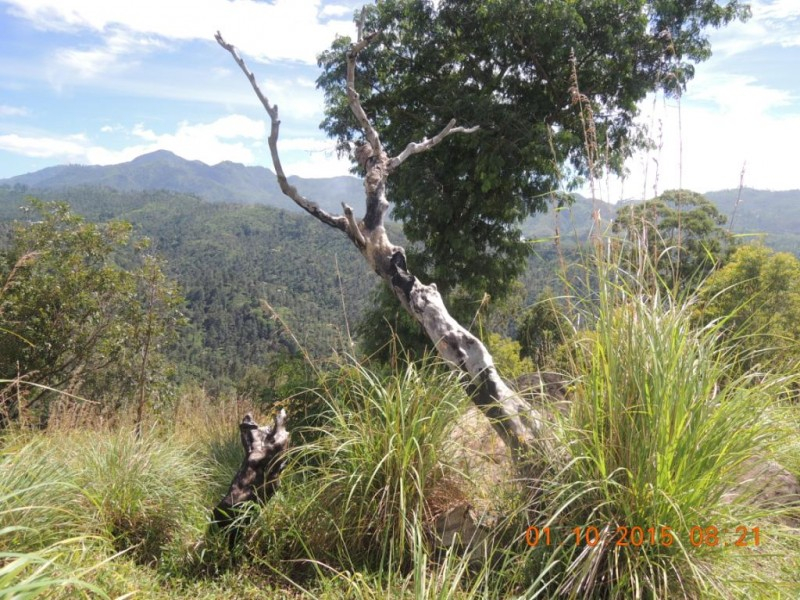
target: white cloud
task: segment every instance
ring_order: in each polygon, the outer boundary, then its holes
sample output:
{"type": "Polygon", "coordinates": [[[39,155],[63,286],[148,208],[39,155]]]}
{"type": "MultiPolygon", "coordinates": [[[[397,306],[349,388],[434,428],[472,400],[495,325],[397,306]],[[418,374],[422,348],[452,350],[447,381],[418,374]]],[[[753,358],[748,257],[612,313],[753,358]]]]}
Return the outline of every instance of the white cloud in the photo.
{"type": "MultiPolygon", "coordinates": [[[[289,147],[295,144],[281,144],[282,160],[285,173],[289,176],[293,175],[308,178],[319,178],[349,175],[350,164],[348,160],[337,158],[335,150],[330,147],[330,142],[325,150],[312,151],[301,153],[284,153],[283,150],[289,150],[289,147]]],[[[265,165],[272,169],[272,164],[265,165]]]]}
{"type": "Polygon", "coordinates": [[[174,133],[159,134],[141,124],[135,125],[130,134],[148,143],[143,146],[137,145],[126,148],[122,151],[127,161],[143,153],[158,149],[169,150],[187,159],[200,160],[209,164],[214,164],[226,160],[248,164],[255,163],[255,154],[253,150],[253,141],[259,142],[266,134],[266,123],[262,120],[256,120],[240,115],[230,115],[209,123],[194,124],[187,122],[181,122],[174,133]]]}
{"type": "Polygon", "coordinates": [[[795,0],[757,0],[750,2],[753,16],[745,23],[735,22],[712,34],[712,50],[716,56],[729,57],[762,47],[773,45],[787,47],[800,45],[800,3],[795,0]]]}
{"type": "Polygon", "coordinates": [[[29,113],[28,109],[25,107],[14,106],[8,105],[0,105],[0,117],[8,117],[27,116],[29,113]]]}
{"type": "Polygon", "coordinates": [[[624,198],[643,199],[670,188],[682,187],[701,192],[738,187],[742,168],[745,163],[744,186],[762,189],[800,189],[800,175],[797,171],[795,141],[800,135],[800,110],[785,110],[796,105],[796,100],[788,92],[760,85],[751,77],[727,75],[713,72],[709,76],[700,75],[696,86],[691,86],[679,105],[673,100],[656,102],[654,112],[652,97],[643,104],[642,122],[655,124],[654,140],[661,143],[660,149],[639,155],[627,163],[631,174],[626,181],[599,182],[603,200],[614,202],[624,198]]]}
{"type": "Polygon", "coordinates": [[[51,81],[55,86],[60,88],[65,82],[72,82],[75,77],[85,80],[90,80],[110,72],[119,73],[138,63],[136,57],[149,52],[156,48],[163,48],[163,43],[151,37],[145,36],[137,37],[118,29],[106,32],[106,37],[100,46],[88,49],[62,48],[55,51],[55,60],[49,75],[51,81]]]}
{"type": "MultiPolygon", "coordinates": [[[[276,0],[271,3],[242,0],[121,0],[99,2],[95,0],[4,0],[13,6],[12,14],[30,21],[37,27],[44,30],[76,31],[89,30],[106,34],[123,29],[139,36],[154,36],[174,40],[211,40],[214,32],[220,30],[229,42],[233,43],[245,53],[262,60],[293,60],[313,64],[317,54],[328,46],[336,34],[353,35],[354,26],[350,18],[334,18],[321,22],[319,16],[342,17],[345,13],[331,5],[321,8],[321,0],[276,0]]],[[[83,54],[94,65],[98,59],[95,54],[83,54]]],[[[102,51],[93,49],[81,51],[87,53],[102,51]]]]}
{"type": "Polygon", "coordinates": [[[15,134],[0,135],[0,149],[25,156],[39,158],[63,158],[71,163],[85,157],[85,147],[81,144],[72,140],[47,137],[26,137],[15,134]]]}
{"type": "Polygon", "coordinates": [[[716,72],[712,72],[704,75],[696,81],[692,83],[686,98],[691,101],[708,101],[716,105],[716,111],[723,116],[740,117],[754,114],[760,114],[796,104],[797,100],[790,91],[773,88],[758,84],[758,79],[753,76],[716,72]]]}
{"type": "Polygon", "coordinates": [[[345,6],[332,4],[323,7],[319,14],[320,16],[325,18],[332,17],[352,17],[354,12],[353,8],[345,6]]]}
{"type": "Polygon", "coordinates": [[[158,140],[158,135],[151,130],[145,129],[143,124],[137,123],[133,128],[131,132],[134,136],[144,139],[144,140],[153,142],[158,140]]]}
{"type": "Polygon", "coordinates": [[[315,152],[328,152],[335,153],[336,143],[332,140],[320,138],[302,137],[279,139],[278,145],[280,150],[291,151],[301,151],[310,153],[315,152]]]}
{"type": "Polygon", "coordinates": [[[185,158],[199,160],[212,165],[225,160],[249,164],[255,163],[256,150],[266,133],[266,126],[264,121],[250,119],[240,115],[230,115],[209,123],[180,123],[174,133],[159,134],[141,124],[134,125],[129,135],[142,142],[127,145],[120,149],[113,149],[93,143],[83,132],[59,137],[49,136],[24,136],[13,134],[0,136],[0,149],[29,157],[58,159],[63,162],[76,162],[88,164],[112,164],[128,161],[142,154],[159,149],[169,150],[185,158]]]}

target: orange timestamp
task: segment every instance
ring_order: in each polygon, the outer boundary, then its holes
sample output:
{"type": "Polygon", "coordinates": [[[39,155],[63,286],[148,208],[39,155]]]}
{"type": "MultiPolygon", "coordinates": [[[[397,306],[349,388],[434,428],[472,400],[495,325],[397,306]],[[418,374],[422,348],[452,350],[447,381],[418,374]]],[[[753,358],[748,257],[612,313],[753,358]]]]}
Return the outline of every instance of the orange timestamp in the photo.
{"type": "MultiPolygon", "coordinates": [[[[672,546],[676,541],[676,532],[667,526],[651,527],[629,526],[617,526],[615,532],[609,536],[610,528],[605,528],[603,533],[595,526],[574,527],[569,534],[559,540],[552,534],[549,526],[541,527],[531,526],[526,530],[525,537],[527,545],[533,547],[541,545],[550,546],[553,542],[560,543],[574,542],[576,546],[584,546],[611,545],[621,547],[641,547],[646,545],[668,547],[672,546]]],[[[758,527],[737,526],[733,531],[721,531],[715,526],[704,526],[695,525],[686,532],[686,541],[694,547],[707,546],[711,547],[720,546],[747,547],[760,545],[761,533],[758,527]]]]}

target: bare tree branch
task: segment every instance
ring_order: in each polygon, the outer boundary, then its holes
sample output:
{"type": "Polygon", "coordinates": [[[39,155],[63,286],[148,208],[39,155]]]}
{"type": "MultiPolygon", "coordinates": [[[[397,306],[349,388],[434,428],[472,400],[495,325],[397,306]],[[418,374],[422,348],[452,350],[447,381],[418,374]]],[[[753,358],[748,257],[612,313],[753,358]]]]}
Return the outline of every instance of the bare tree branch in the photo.
{"type": "Polygon", "coordinates": [[[215,35],[216,41],[229,52],[249,80],[254,91],[270,117],[271,125],[270,135],[268,141],[272,160],[276,173],[279,185],[283,193],[290,198],[299,206],[324,223],[345,232],[348,230],[346,217],[331,215],[322,209],[315,203],[302,196],[295,187],[289,184],[281,163],[277,147],[280,123],[277,105],[271,105],[267,97],[263,93],[258,85],[255,76],[249,69],[234,46],[226,42],[219,31],[215,35]]]}
{"type": "Polygon", "coordinates": [[[348,228],[350,236],[358,248],[362,251],[366,248],[366,241],[355,219],[352,207],[351,207],[345,203],[342,203],[343,210],[348,223],[348,228]]]}
{"type": "Polygon", "coordinates": [[[411,142],[406,147],[399,155],[390,159],[388,166],[390,174],[410,156],[426,151],[437,145],[449,135],[455,133],[472,133],[479,130],[479,126],[475,126],[468,128],[455,126],[456,120],[452,119],[439,134],[430,139],[424,139],[418,143],[411,142]]]}
{"type": "MultiPolygon", "coordinates": [[[[523,470],[527,476],[540,477],[541,471],[530,461],[544,449],[552,460],[556,445],[541,413],[504,383],[497,371],[491,355],[482,342],[454,319],[448,312],[435,284],[424,285],[407,270],[405,249],[390,242],[384,226],[384,217],[389,205],[386,195],[387,176],[410,156],[431,149],[451,133],[471,133],[478,128],[456,127],[453,120],[435,137],[408,145],[402,153],[390,160],[385,152],[378,135],[362,106],[354,84],[356,60],[359,52],[376,38],[375,33],[362,37],[359,32],[359,38],[347,54],[347,96],[351,110],[363,129],[367,142],[356,147],[356,159],[365,171],[366,212],[362,221],[356,222],[350,207],[344,204],[345,217],[340,217],[345,223],[338,228],[344,230],[378,275],[385,280],[403,306],[422,326],[443,358],[455,368],[466,374],[466,387],[474,402],[484,413],[510,449],[513,456],[526,466],[523,470]]],[[[217,34],[217,41],[229,51],[248,77],[270,116],[275,131],[277,119],[277,107],[271,107],[259,90],[252,75],[234,49],[217,34]]],[[[277,172],[277,132],[270,135],[270,146],[277,172]]],[[[296,197],[284,191],[297,202],[296,197]]]]}

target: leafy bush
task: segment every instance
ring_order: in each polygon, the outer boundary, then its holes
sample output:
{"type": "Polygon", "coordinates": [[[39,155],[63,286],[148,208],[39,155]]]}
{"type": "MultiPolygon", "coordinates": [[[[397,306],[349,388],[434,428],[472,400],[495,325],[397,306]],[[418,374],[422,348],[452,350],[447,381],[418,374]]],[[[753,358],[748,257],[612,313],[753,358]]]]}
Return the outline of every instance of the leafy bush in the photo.
{"type": "Polygon", "coordinates": [[[800,260],[791,254],[772,251],[762,246],[748,245],[738,249],[727,264],[709,277],[700,291],[703,304],[699,314],[704,322],[719,321],[726,337],[740,353],[741,363],[740,370],[765,370],[796,369],[800,359],[800,260]]]}
{"type": "Polygon", "coordinates": [[[0,295],[0,379],[13,380],[18,377],[26,383],[0,392],[0,416],[15,421],[24,410],[33,410],[42,417],[47,416],[47,403],[54,397],[56,389],[88,396],[104,396],[121,403],[136,388],[140,393],[140,404],[145,400],[145,392],[158,383],[163,384],[168,369],[158,350],[160,344],[170,340],[181,320],[177,307],[181,300],[173,284],[164,277],[160,262],[151,257],[144,258],[139,265],[127,271],[119,265],[125,252],[130,253],[131,225],[118,220],[103,224],[88,223],[70,211],[65,203],[46,203],[30,200],[36,220],[16,224],[7,250],[0,252],[0,281],[4,282],[0,295]]]}

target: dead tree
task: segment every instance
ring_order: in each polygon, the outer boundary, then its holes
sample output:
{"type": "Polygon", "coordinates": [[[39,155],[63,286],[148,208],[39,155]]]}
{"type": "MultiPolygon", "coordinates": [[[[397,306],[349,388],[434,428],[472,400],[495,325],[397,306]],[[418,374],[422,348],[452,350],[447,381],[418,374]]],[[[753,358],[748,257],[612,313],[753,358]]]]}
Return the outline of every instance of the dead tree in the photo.
{"type": "Polygon", "coordinates": [[[281,190],[299,206],[323,223],[341,231],[352,241],[374,270],[390,287],[403,306],[422,326],[442,357],[456,369],[464,373],[467,390],[475,404],[482,410],[511,451],[524,476],[538,478],[539,468],[531,469],[533,457],[551,454],[552,439],[542,414],[506,385],[499,375],[491,355],[482,342],[449,314],[435,284],[425,285],[408,271],[405,250],[389,241],[383,221],[389,205],[386,194],[387,178],[413,155],[429,150],[450,135],[458,133],[469,134],[478,128],[458,127],[453,119],[434,137],[411,143],[397,156],[388,156],[375,129],[362,106],[354,84],[356,62],[359,53],[378,37],[376,33],[363,35],[359,27],[358,38],[347,53],[347,94],[349,105],[363,132],[364,140],[356,149],[356,159],[363,169],[366,207],[363,219],[356,220],[352,208],[343,202],[343,215],[332,215],[301,195],[294,186],[289,185],[280,160],[277,146],[280,123],[277,105],[271,104],[235,47],[225,41],[218,31],[215,37],[218,43],[230,53],[249,80],[253,89],[269,116],[271,128],[268,140],[273,164],[281,190]]]}
{"type": "Polygon", "coordinates": [[[242,464],[232,481],[227,493],[213,511],[213,523],[221,529],[228,529],[229,543],[234,546],[243,523],[238,522],[247,506],[252,503],[263,505],[276,493],[279,483],[279,477],[285,465],[284,456],[289,444],[290,436],[285,426],[286,412],[282,409],[275,418],[272,426],[259,427],[250,413],[246,414],[239,426],[241,441],[245,454],[242,464]]]}

